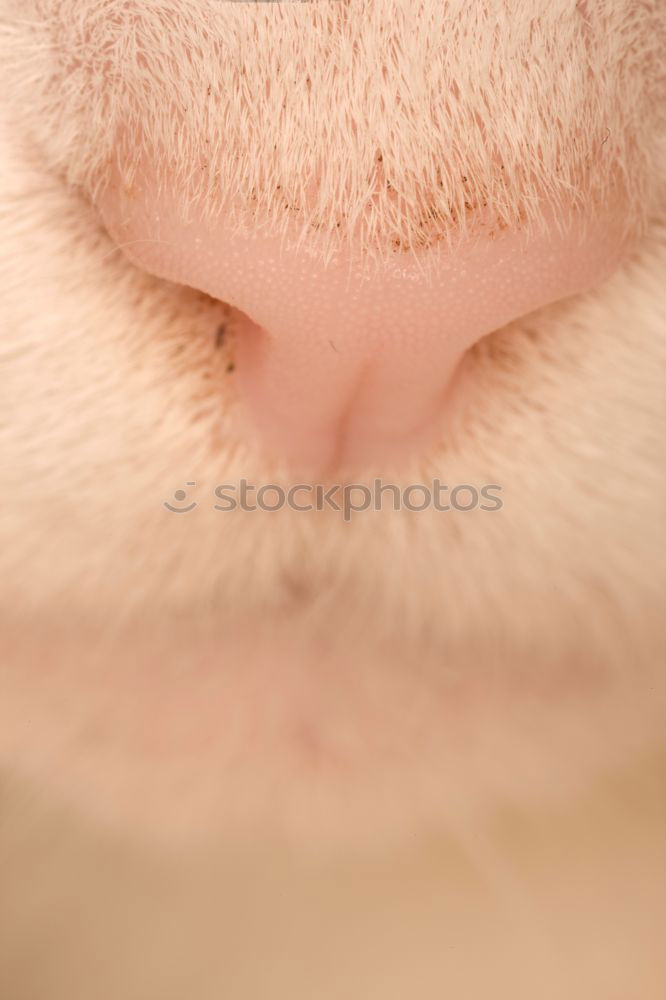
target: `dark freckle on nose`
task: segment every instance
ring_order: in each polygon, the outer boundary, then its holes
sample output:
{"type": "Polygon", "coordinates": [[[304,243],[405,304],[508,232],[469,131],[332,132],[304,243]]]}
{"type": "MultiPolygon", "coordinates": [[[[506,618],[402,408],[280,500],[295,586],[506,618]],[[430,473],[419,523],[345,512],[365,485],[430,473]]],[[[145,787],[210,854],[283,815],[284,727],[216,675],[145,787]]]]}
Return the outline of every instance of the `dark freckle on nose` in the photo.
{"type": "Polygon", "coordinates": [[[221,349],[225,341],[226,333],[227,328],[226,323],[221,323],[217,328],[215,335],[215,349],[221,349]]]}

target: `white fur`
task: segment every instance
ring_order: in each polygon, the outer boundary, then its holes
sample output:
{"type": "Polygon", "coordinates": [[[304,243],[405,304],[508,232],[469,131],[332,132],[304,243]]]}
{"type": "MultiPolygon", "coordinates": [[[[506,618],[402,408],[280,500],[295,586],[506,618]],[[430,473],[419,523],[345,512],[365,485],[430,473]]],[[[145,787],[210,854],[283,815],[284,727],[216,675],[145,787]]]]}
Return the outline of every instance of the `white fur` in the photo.
{"type": "MultiPolygon", "coordinates": [[[[381,98],[380,60],[366,55],[345,78],[350,89],[322,114],[307,146],[295,145],[296,124],[281,126],[275,169],[290,188],[315,156],[323,157],[326,207],[339,208],[335,177],[358,183],[382,135],[393,135],[383,152],[400,184],[415,195],[414,164],[432,165],[432,152],[448,143],[457,157],[441,159],[448,201],[461,199],[458,171],[463,159],[476,195],[487,197],[508,217],[529,205],[530,179],[554,191],[577,185],[585,157],[596,157],[587,193],[607,190],[607,162],[627,170],[636,226],[642,201],[649,226],[633,256],[604,287],[521,320],[476,347],[465,364],[473,405],[424,463],[404,472],[404,479],[501,484],[505,508],[498,514],[362,515],[346,526],[338,515],[225,515],[212,510],[213,486],[245,475],[263,481],[274,477],[232,433],[233,390],[213,341],[226,306],[137,272],[111,244],[85,198],[113,150],[119,128],[150,124],[144,139],[187,173],[206,134],[221,172],[230,169],[222,122],[205,111],[208,78],[222,108],[236,108],[239,61],[224,57],[217,24],[241,33],[256,19],[264,76],[253,77],[259,119],[248,141],[255,170],[264,160],[280,91],[257,101],[277,52],[294,42],[294,18],[333,25],[340,60],[354,34],[362,45],[376,44],[386,5],[331,5],[251,11],[237,4],[4,3],[0,24],[15,56],[3,103],[1,188],[3,317],[0,344],[0,447],[3,459],[0,592],[7,696],[18,731],[3,728],[18,757],[42,754],[52,738],[71,740],[85,727],[98,675],[120,678],[102,713],[115,719],[133,704],[133,676],[143,677],[159,654],[165,663],[209,661],[211,642],[247,717],[233,740],[223,724],[212,768],[197,767],[197,794],[216,796],[216,767],[261,717],[269,732],[255,777],[261,790],[275,780],[269,761],[288,775],[283,793],[298,814],[309,793],[301,768],[312,752],[312,731],[324,760],[332,761],[342,713],[350,732],[346,770],[349,781],[384,768],[386,739],[409,757],[414,731],[431,734],[432,743],[415,770],[423,769],[423,786],[404,775],[414,817],[442,809],[440,763],[452,749],[440,719],[457,717],[457,697],[464,697],[470,729],[505,744],[510,766],[496,773],[491,750],[443,782],[451,799],[495,787],[521,796],[544,787],[526,777],[524,764],[539,759],[563,782],[660,740],[663,561],[664,274],[666,241],[655,173],[661,111],[654,103],[657,5],[625,3],[534,4],[535,21],[510,19],[504,4],[456,7],[388,5],[402,45],[388,76],[393,85],[416,57],[431,70],[433,87],[451,93],[451,61],[464,79],[461,116],[444,100],[429,130],[424,126],[431,101],[418,96],[414,131],[392,107],[370,121],[360,96],[370,79],[381,98]],[[68,708],[50,713],[50,674],[31,684],[45,655],[72,671],[68,708]],[[274,637],[286,662],[277,694],[250,648],[274,637]],[[44,700],[43,741],[28,746],[20,725],[22,699],[44,700]],[[198,510],[182,519],[166,513],[162,503],[190,478],[197,481],[198,510]],[[542,735],[533,743],[506,722],[513,696],[542,735]],[[326,701],[317,663],[330,658],[341,691],[326,701]],[[484,122],[489,144],[469,121],[476,102],[500,102],[484,122]],[[368,728],[365,698],[354,694],[359,675],[382,707],[368,728]],[[504,97],[489,76],[491,39],[497,38],[504,97]],[[170,147],[173,102],[187,112],[187,127],[170,147]],[[345,108],[364,126],[352,148],[341,122],[345,108]],[[498,187],[490,149],[501,150],[509,182],[498,187]],[[530,58],[528,67],[507,58],[512,48],[530,58]],[[445,59],[429,45],[444,34],[445,59]],[[527,153],[539,133],[539,157],[527,153]],[[466,58],[478,41],[479,59],[466,58]]],[[[308,33],[297,52],[322,88],[328,63],[310,54],[308,33]]],[[[379,235],[398,223],[380,198],[375,219],[379,235]]],[[[238,113],[226,123],[236,145],[245,119],[238,113]]],[[[207,699],[193,682],[191,711],[199,711],[207,699]]],[[[407,210],[398,222],[409,239],[415,215],[407,210]]],[[[111,743],[120,762],[132,743],[111,743]]],[[[85,759],[95,786],[95,755],[85,759]]],[[[76,756],[64,750],[64,775],[76,756]]],[[[346,194],[351,215],[361,202],[346,194]]]]}
{"type": "Polygon", "coordinates": [[[347,238],[361,220],[363,245],[370,256],[406,252],[443,238],[453,242],[481,213],[490,227],[540,223],[540,201],[603,205],[619,184],[631,199],[626,224],[634,228],[648,217],[655,195],[655,138],[664,126],[661,60],[665,23],[663,4],[609,0],[526,0],[518,16],[506,0],[481,3],[464,0],[400,0],[254,4],[196,0],[176,4],[168,0],[4,0],[4,34],[11,71],[9,82],[21,111],[22,127],[36,137],[50,164],[71,182],[100,195],[116,162],[128,188],[144,156],[160,179],[202,201],[211,216],[223,210],[236,219],[237,204],[226,204],[230,191],[256,212],[256,223],[286,224],[291,216],[325,236],[324,247],[347,238]]]}
{"type": "Polygon", "coordinates": [[[663,995],[663,658],[666,207],[658,178],[664,103],[659,102],[663,4],[615,0],[538,2],[241,4],[196,0],[0,0],[0,289],[0,993],[9,999],[231,998],[526,1000],[655,1000],[663,995]],[[276,209],[275,182],[308,223],[348,225],[375,193],[366,239],[381,249],[434,236],[421,225],[425,204],[436,206],[445,237],[464,231],[467,202],[485,201],[503,223],[529,220],[536,195],[600,202],[619,178],[629,196],[626,226],[644,235],[619,272],[601,288],[524,318],[480,343],[464,362],[469,409],[404,481],[500,483],[505,508],[499,513],[362,514],[346,525],[339,516],[224,514],[212,510],[212,488],[243,475],[261,482],[278,476],[235,436],[233,382],[215,333],[230,312],[224,304],[141,273],[110,243],[92,206],[117,155],[128,180],[138,149],[178,174],[191,195],[202,189],[217,212],[241,149],[243,197],[255,190],[259,214],[276,209]],[[212,849],[160,853],[153,834],[192,826],[225,833],[212,849]],[[317,845],[346,838],[355,851],[317,855],[283,848],[285,832],[317,845]],[[200,507],[184,518],[166,512],[162,503],[191,478],[200,507]],[[37,804],[44,793],[76,802],[87,820],[64,819],[37,804]],[[97,810],[125,828],[123,848],[87,822],[97,810]],[[306,89],[291,82],[309,73],[320,114],[307,126],[306,89]],[[255,57],[241,91],[239,39],[255,57]],[[322,186],[303,199],[302,182],[319,168],[322,186]],[[291,52],[295,64],[279,83],[275,65],[291,52]],[[149,858],[137,837],[143,822],[152,831],[149,858]],[[405,202],[390,200],[382,181],[389,175],[405,202]],[[336,90],[326,83],[332,66],[342,67],[336,90]]]}

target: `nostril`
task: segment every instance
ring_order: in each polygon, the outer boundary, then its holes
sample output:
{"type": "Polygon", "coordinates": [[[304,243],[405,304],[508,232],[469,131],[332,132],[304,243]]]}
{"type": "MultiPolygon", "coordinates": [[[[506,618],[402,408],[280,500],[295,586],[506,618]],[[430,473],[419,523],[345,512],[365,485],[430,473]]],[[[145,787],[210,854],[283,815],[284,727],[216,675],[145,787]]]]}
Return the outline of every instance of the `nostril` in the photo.
{"type": "Polygon", "coordinates": [[[349,246],[325,262],[313,237],[299,246],[295,230],[284,241],[277,231],[238,232],[221,220],[211,225],[196,216],[184,223],[175,198],[146,188],[129,203],[116,193],[102,207],[108,228],[132,259],[153,273],[200,289],[235,306],[246,315],[235,340],[235,375],[250,434],[258,433],[264,448],[300,475],[378,470],[412,456],[440,432],[451,379],[465,351],[482,337],[523,314],[584,289],[605,277],[616,266],[623,249],[622,229],[609,217],[601,221],[571,214],[558,225],[544,207],[544,226],[538,231],[477,229],[452,250],[441,246],[423,250],[415,257],[398,253],[377,268],[367,268],[349,246]]]}

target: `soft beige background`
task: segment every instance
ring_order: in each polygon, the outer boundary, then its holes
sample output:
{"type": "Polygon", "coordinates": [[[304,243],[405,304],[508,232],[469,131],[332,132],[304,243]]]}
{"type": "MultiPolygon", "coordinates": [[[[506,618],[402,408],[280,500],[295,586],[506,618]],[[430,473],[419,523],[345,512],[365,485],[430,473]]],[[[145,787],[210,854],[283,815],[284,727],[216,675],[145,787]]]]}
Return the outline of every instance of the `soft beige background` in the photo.
{"type": "Polygon", "coordinates": [[[608,780],[566,808],[531,816],[508,809],[464,842],[434,833],[390,849],[309,851],[301,846],[256,841],[167,844],[92,825],[39,790],[3,775],[0,834],[0,995],[7,1000],[228,1000],[276,998],[294,1000],[430,1000],[660,1000],[666,981],[663,947],[666,885],[664,771],[661,761],[645,761],[642,771],[608,780]]]}

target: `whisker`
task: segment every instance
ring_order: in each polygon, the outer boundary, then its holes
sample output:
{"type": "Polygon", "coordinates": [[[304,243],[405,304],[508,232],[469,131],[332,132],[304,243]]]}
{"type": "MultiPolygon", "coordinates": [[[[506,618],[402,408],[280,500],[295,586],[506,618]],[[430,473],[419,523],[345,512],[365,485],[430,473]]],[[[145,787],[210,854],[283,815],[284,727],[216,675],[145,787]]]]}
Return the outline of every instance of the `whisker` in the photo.
{"type": "Polygon", "coordinates": [[[100,263],[103,262],[113,254],[128,247],[139,244],[152,244],[161,245],[177,249],[177,244],[172,241],[168,241],[156,239],[146,238],[144,239],[137,239],[118,244],[113,247],[100,258],[100,263]]]}

